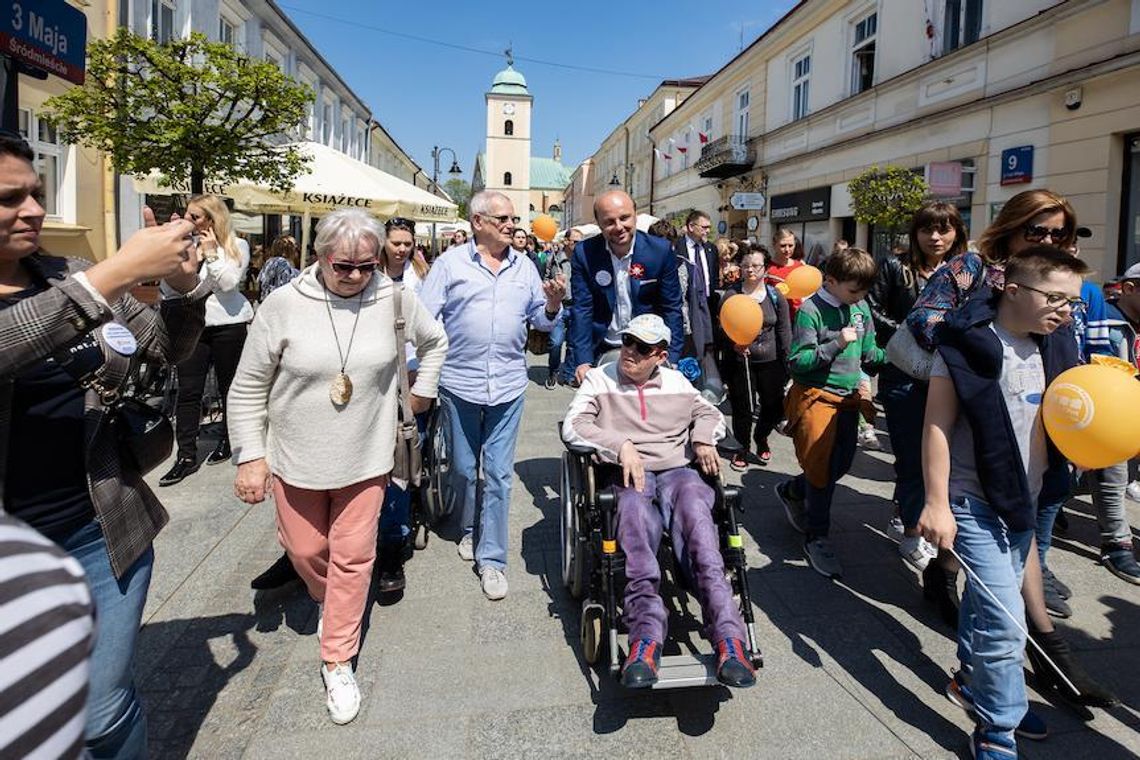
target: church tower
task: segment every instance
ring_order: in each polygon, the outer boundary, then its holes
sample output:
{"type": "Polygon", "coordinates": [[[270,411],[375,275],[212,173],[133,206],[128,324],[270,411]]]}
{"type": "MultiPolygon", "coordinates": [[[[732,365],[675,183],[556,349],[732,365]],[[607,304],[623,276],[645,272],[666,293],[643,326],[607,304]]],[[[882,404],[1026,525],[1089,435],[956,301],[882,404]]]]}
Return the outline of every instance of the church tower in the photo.
{"type": "Polygon", "coordinates": [[[513,55],[507,50],[508,66],[496,74],[491,89],[485,96],[487,114],[486,145],[481,183],[484,189],[502,192],[509,197],[514,205],[516,215],[521,218],[520,226],[529,229],[531,162],[531,126],[533,97],[529,94],[524,76],[513,68],[513,55]]]}

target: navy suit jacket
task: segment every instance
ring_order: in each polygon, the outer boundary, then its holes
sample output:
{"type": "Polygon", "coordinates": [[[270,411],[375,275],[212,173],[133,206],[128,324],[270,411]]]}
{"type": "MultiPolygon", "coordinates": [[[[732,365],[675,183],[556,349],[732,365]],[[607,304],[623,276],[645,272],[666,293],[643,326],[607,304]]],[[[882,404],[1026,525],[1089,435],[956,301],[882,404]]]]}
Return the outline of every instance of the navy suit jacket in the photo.
{"type": "MultiPolygon", "coordinates": [[[[613,264],[602,234],[577,243],[571,263],[572,312],[570,338],[578,363],[593,363],[605,338],[616,308],[613,264]]],[[[675,363],[680,359],[684,340],[681,293],[675,257],[668,241],[637,231],[634,245],[629,282],[632,309],[631,318],[647,313],[660,315],[671,332],[669,359],[675,363]]]]}

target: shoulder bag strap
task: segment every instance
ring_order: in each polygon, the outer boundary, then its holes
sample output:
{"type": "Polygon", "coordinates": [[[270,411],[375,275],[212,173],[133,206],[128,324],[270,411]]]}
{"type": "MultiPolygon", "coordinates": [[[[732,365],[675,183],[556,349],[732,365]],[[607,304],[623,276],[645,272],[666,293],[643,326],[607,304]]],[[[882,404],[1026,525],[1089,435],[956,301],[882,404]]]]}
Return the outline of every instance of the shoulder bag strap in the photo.
{"type": "Polygon", "coordinates": [[[394,322],[395,326],[396,348],[398,367],[399,394],[403,423],[414,423],[414,417],[411,411],[409,381],[406,354],[405,319],[402,304],[402,293],[403,287],[401,283],[393,283],[393,289],[395,316],[394,322]]]}

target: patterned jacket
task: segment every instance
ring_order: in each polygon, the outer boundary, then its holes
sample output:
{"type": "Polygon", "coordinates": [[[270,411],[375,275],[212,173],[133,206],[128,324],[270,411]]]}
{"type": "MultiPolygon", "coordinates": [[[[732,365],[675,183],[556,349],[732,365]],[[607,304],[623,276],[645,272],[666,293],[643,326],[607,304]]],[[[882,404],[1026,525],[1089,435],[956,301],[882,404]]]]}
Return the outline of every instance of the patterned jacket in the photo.
{"type": "MultiPolygon", "coordinates": [[[[0,311],[0,512],[3,498],[9,447],[20,443],[8,440],[11,433],[13,381],[21,372],[81,336],[95,331],[106,360],[96,375],[102,386],[123,389],[131,377],[133,365],[141,361],[177,362],[193,351],[204,325],[205,298],[210,290],[200,287],[185,297],[165,299],[157,311],[125,295],[108,310],[72,275],[91,266],[91,262],[47,256],[36,253],[23,260],[35,280],[47,290],[0,311]],[[135,335],[139,348],[132,358],[109,349],[99,328],[111,320],[125,325],[135,335]]],[[[120,458],[118,443],[108,424],[110,414],[95,390],[86,392],[86,462],[90,495],[106,541],[111,565],[118,578],[145,552],[168,519],[167,513],[141,476],[120,458]]]]}
{"type": "Polygon", "coordinates": [[[1004,268],[999,265],[988,265],[977,252],[967,251],[953,257],[933,273],[906,319],[907,324],[919,345],[931,352],[937,343],[936,332],[949,312],[964,304],[976,291],[987,292],[981,288],[986,284],[992,289],[1001,289],[1004,285],[1004,268]]]}

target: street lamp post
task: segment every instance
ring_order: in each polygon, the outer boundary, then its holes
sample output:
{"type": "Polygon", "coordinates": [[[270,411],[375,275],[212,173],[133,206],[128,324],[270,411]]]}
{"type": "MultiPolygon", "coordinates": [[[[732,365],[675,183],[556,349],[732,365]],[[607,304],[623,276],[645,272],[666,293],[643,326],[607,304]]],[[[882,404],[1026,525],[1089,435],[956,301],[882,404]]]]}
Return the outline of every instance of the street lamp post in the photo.
{"type": "MultiPolygon", "coordinates": [[[[433,173],[432,178],[433,192],[438,193],[439,189],[438,182],[440,159],[441,154],[445,151],[451,154],[453,161],[448,173],[452,175],[460,175],[462,171],[458,163],[456,154],[452,149],[445,147],[434,146],[431,154],[433,161],[433,173]]],[[[433,221],[431,234],[432,240],[432,249],[433,259],[439,254],[436,230],[436,222],[433,221]]]]}

